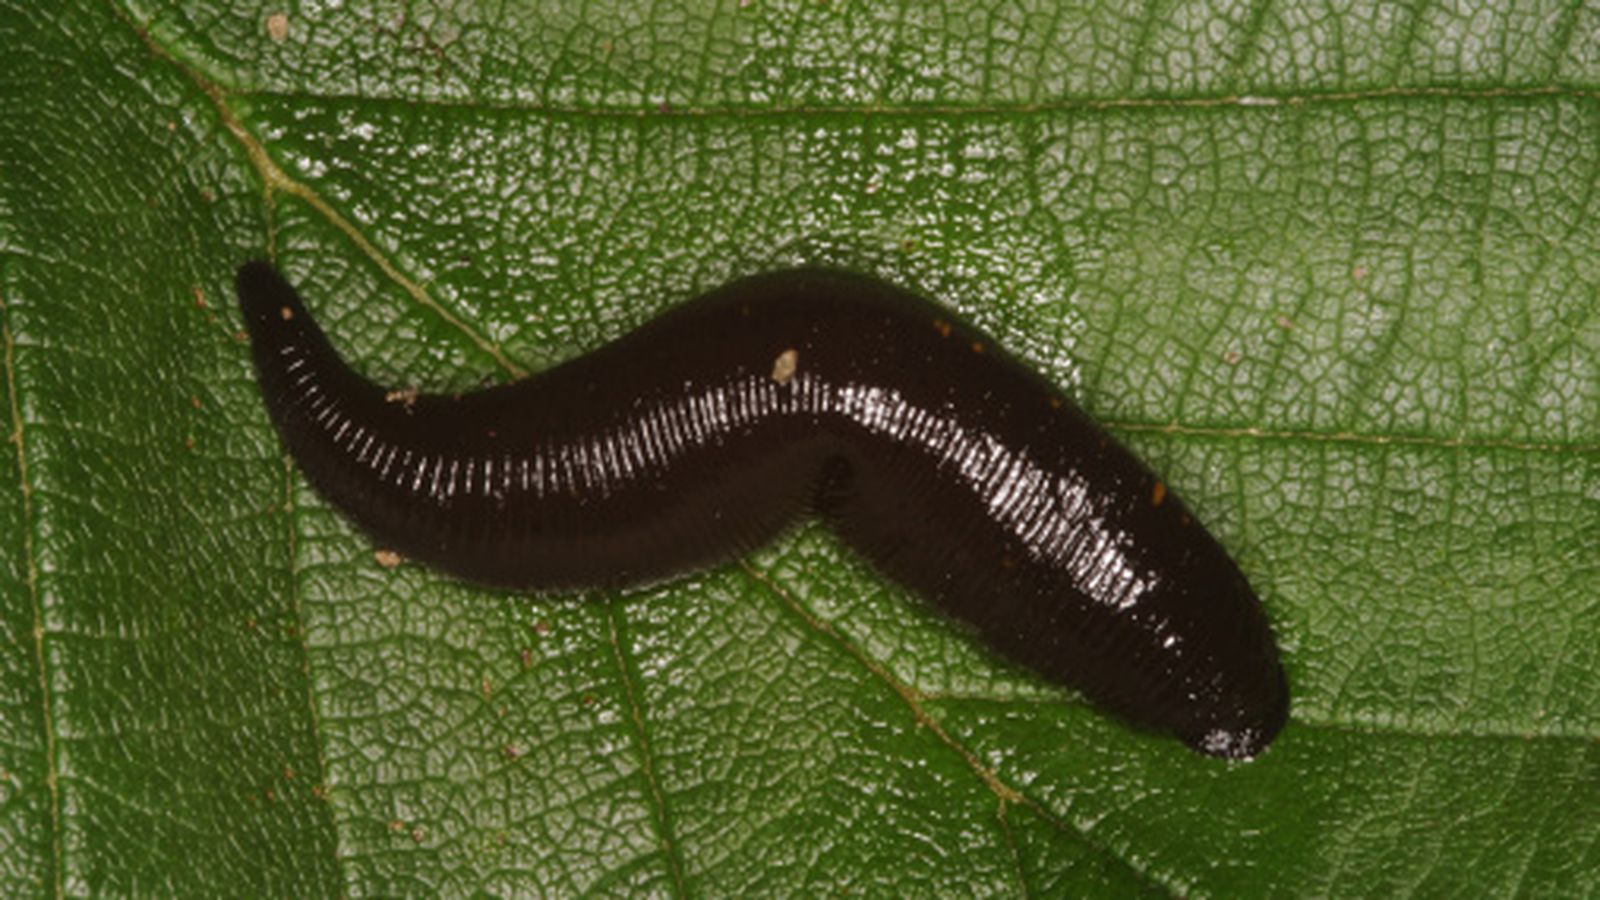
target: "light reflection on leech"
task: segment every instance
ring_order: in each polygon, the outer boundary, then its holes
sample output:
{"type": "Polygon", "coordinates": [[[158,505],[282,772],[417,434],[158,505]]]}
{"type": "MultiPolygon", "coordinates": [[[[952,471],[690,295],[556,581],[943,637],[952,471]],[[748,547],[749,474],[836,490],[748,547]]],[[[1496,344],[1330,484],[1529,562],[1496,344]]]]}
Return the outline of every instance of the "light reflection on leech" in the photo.
{"type": "Polygon", "coordinates": [[[1087,596],[1107,597],[1115,608],[1124,609],[1135,604],[1154,584],[1137,570],[1121,548],[1130,542],[1124,533],[1111,531],[1091,506],[1088,483],[1077,473],[1049,473],[1022,450],[1011,451],[996,435],[975,432],[953,418],[913,405],[894,389],[848,385],[839,387],[817,386],[832,397],[822,408],[843,413],[870,431],[902,441],[909,437],[967,482],[977,496],[986,497],[993,520],[1003,523],[1034,560],[1065,572],[1087,596]]]}
{"type": "MultiPolygon", "coordinates": [[[[522,490],[541,496],[557,493],[581,494],[594,490],[591,473],[605,469],[629,481],[648,480],[675,457],[701,446],[689,437],[724,436],[772,414],[844,415],[868,432],[921,448],[970,486],[974,495],[985,498],[992,521],[1001,523],[1034,561],[1063,572],[1085,596],[1107,598],[1112,607],[1126,610],[1154,587],[1153,579],[1136,568],[1123,549],[1131,542],[1123,532],[1111,530],[1094,508],[1087,482],[1080,474],[1049,472],[1022,450],[1009,449],[997,435],[975,431],[946,412],[917,406],[894,389],[853,384],[831,385],[801,373],[791,383],[794,389],[786,398],[772,385],[738,381],[675,399],[642,418],[644,429],[606,429],[578,446],[557,446],[558,459],[548,460],[547,451],[532,453],[533,472],[524,457],[521,467],[522,490]]],[[[434,467],[431,494],[446,502],[457,492],[460,460],[452,460],[447,478],[442,458],[434,467]]],[[[430,460],[423,459],[414,474],[414,489],[427,477],[430,460]]],[[[485,461],[484,489],[488,493],[493,462],[485,461]]],[[[622,489],[622,484],[606,483],[607,493],[622,489]]]]}
{"type": "MultiPolygon", "coordinates": [[[[922,448],[985,499],[993,521],[1001,523],[1025,549],[1031,559],[1062,572],[1085,595],[1106,598],[1115,609],[1129,608],[1154,586],[1152,578],[1138,570],[1123,549],[1131,542],[1123,532],[1111,530],[1094,507],[1087,482],[1074,472],[1052,473],[1022,451],[1009,449],[996,435],[977,432],[947,413],[915,405],[894,389],[856,385],[830,385],[801,373],[791,383],[794,389],[786,398],[774,386],[756,386],[740,381],[672,400],[642,418],[644,429],[610,429],[594,436],[582,447],[563,449],[589,460],[615,455],[618,444],[625,446],[637,464],[611,470],[625,472],[628,480],[648,479],[678,456],[700,445],[688,436],[725,435],[772,415],[803,413],[846,416],[868,432],[922,448]]],[[[574,488],[586,480],[570,455],[559,465],[574,488]]],[[[535,475],[533,489],[541,495],[560,488],[535,475]]]]}

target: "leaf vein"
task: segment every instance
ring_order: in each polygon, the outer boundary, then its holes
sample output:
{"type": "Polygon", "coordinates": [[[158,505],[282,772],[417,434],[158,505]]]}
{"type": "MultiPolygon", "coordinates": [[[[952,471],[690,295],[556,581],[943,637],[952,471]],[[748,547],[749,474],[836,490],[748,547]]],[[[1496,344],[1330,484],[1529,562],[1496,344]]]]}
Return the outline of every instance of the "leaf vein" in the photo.
{"type": "Polygon", "coordinates": [[[34,661],[38,671],[45,757],[44,778],[49,798],[48,813],[50,823],[54,897],[64,897],[65,860],[62,839],[63,816],[59,782],[59,760],[49,658],[45,645],[46,631],[35,541],[37,528],[29,475],[24,422],[19,401],[15,362],[15,344],[10,326],[10,308],[0,293],[0,340],[3,344],[5,376],[11,422],[10,439],[16,453],[23,524],[22,534],[26,584],[29,593],[33,623],[32,634],[34,661]]]}
{"type": "Polygon", "coordinates": [[[639,751],[641,770],[644,777],[661,850],[665,857],[677,896],[686,896],[681,852],[675,839],[667,804],[655,774],[654,762],[640,701],[634,686],[634,673],[620,632],[616,602],[607,606],[607,624],[615,661],[627,704],[630,722],[639,751]]]}
{"type": "Polygon", "coordinates": [[[339,212],[313,188],[287,174],[269,154],[265,146],[234,113],[228,101],[232,95],[197,69],[182,62],[157,43],[145,28],[136,28],[136,33],[150,52],[178,70],[206,95],[222,124],[245,152],[269,193],[276,191],[293,196],[310,206],[417,303],[461,333],[511,375],[522,378],[527,371],[510,359],[498,345],[433,298],[424,285],[403,273],[382,249],[375,245],[363,231],[339,212]]]}
{"type": "MultiPolygon", "coordinates": [[[[1514,723],[1501,721],[1479,723],[1461,730],[1447,730],[1399,720],[1387,713],[1359,716],[1318,718],[1292,712],[1291,719],[1297,729],[1329,731],[1378,736],[1427,740],[1452,739],[1505,741],[1550,741],[1591,743],[1596,735],[1591,731],[1534,730],[1514,723]]],[[[1028,706],[1059,706],[1064,708],[1084,706],[1082,702],[1072,697],[1056,696],[1010,696],[963,692],[923,692],[918,694],[920,700],[944,703],[1019,707],[1028,706]]]]}
{"type": "MultiPolygon", "coordinates": [[[[325,730],[316,698],[311,666],[310,638],[303,609],[300,579],[304,573],[300,560],[301,541],[299,531],[300,522],[299,507],[294,503],[295,471],[291,459],[285,455],[283,459],[284,481],[284,511],[287,524],[287,553],[290,609],[294,625],[294,645],[299,652],[306,707],[310,718],[311,738],[317,766],[317,785],[324,787],[329,783],[325,730]]],[[[343,865],[343,855],[339,847],[339,832],[330,804],[321,804],[322,810],[329,823],[335,842],[333,865],[343,883],[349,884],[343,865]]]]}
{"type": "Polygon", "coordinates": [[[914,720],[963,760],[971,771],[998,799],[1001,805],[1020,804],[1031,810],[1059,831],[1076,839],[1087,848],[1121,865],[1140,880],[1169,894],[1180,893],[1180,885],[1170,884],[1158,873],[1149,871],[1091,837],[1088,831],[1065,822],[1033,798],[1009,785],[993,770],[983,764],[972,750],[950,735],[939,721],[927,713],[922,704],[924,696],[915,688],[897,679],[882,662],[870,656],[841,634],[829,623],[817,617],[791,594],[746,560],[741,558],[739,565],[757,584],[780,601],[780,605],[814,631],[843,650],[894,692],[908,708],[914,720]]]}
{"type": "Polygon", "coordinates": [[[1533,454],[1600,456],[1600,442],[1536,441],[1465,436],[1449,437],[1402,433],[1390,434],[1346,431],[1324,432],[1306,429],[1276,429],[1251,426],[1218,426],[1114,420],[1103,420],[1102,425],[1111,431],[1249,440],[1381,446],[1389,445],[1411,447],[1492,451],[1514,451],[1533,454]]]}
{"type": "MultiPolygon", "coordinates": [[[[1600,101],[1600,91],[1557,84],[1470,88],[1442,86],[1405,86],[1291,93],[1218,94],[1192,97],[1141,97],[1089,96],[1026,102],[949,104],[855,105],[848,104],[660,106],[582,106],[537,102],[413,96],[369,96],[333,91],[305,91],[276,89],[226,90],[180,63],[173,64],[224,99],[231,97],[285,101],[304,100],[327,103],[395,104],[415,108],[525,114],[578,120],[641,119],[734,120],[849,117],[935,119],[1016,117],[1110,111],[1155,111],[1230,108],[1259,111],[1278,107],[1303,108],[1350,105],[1367,102],[1432,100],[1494,103],[1509,100],[1569,99],[1585,101],[1600,101]]],[[[173,59],[160,50],[155,50],[168,60],[173,59]]]]}

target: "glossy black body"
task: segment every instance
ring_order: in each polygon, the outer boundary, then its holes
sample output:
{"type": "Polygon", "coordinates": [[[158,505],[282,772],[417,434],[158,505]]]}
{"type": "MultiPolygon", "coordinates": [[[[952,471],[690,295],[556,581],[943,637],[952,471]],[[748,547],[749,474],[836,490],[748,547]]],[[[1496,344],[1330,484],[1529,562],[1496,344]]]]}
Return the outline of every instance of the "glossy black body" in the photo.
{"type": "Polygon", "coordinates": [[[394,394],[354,373],[334,352],[293,290],[269,264],[242,266],[237,284],[265,401],[282,438],[312,485],[384,546],[474,582],[520,589],[551,590],[638,585],[723,561],[762,544],[807,512],[823,515],[862,557],[973,629],[993,648],[1144,727],[1171,732],[1202,752],[1233,758],[1253,757],[1271,741],[1287,718],[1287,687],[1270,629],[1257,600],[1233,562],[1157,478],[1044,379],[1015,362],[986,337],[925,300],[863,276],[828,270],[782,271],[737,281],[681,306],[609,345],[521,382],[460,395],[394,394]]]}

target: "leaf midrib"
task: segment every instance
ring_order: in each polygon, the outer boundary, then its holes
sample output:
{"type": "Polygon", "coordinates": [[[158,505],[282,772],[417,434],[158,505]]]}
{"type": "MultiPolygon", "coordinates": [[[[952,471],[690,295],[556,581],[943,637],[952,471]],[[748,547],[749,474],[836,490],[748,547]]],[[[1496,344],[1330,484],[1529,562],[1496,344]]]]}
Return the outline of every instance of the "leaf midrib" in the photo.
{"type": "MultiPolygon", "coordinates": [[[[48,813],[51,842],[51,861],[53,897],[64,897],[64,862],[58,755],[53,693],[48,654],[45,644],[46,633],[43,602],[38,582],[38,567],[35,539],[37,528],[28,469],[25,432],[16,376],[13,335],[10,326],[10,310],[0,293],[0,340],[3,344],[4,375],[8,394],[11,429],[9,438],[15,449],[22,510],[22,533],[26,581],[32,617],[31,637],[38,674],[45,758],[44,779],[48,794],[48,813]]],[[[0,266],[0,291],[7,282],[4,276],[7,266],[0,266]]]]}

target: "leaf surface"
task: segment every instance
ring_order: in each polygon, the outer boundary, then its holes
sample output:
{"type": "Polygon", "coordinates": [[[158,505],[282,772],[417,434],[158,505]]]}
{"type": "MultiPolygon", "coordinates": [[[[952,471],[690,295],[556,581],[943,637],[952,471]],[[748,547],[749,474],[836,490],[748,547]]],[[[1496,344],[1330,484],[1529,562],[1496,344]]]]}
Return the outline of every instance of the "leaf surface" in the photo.
{"type": "Polygon", "coordinates": [[[0,311],[12,448],[0,462],[0,880],[4,893],[1073,894],[1585,894],[1600,890],[1600,102],[1599,15],[1584,6],[1270,2],[1149,5],[777,3],[298,7],[288,5],[0,2],[0,311]],[[1278,630],[1293,692],[1292,724],[1261,760],[1232,767],[1130,729],[991,657],[809,524],[739,563],[628,595],[531,598],[473,590],[408,564],[391,570],[288,466],[260,406],[230,289],[238,262],[272,253],[352,360],[380,381],[446,390],[506,379],[576,356],[731,276],[816,261],[870,271],[946,302],[1057,381],[1162,472],[1248,572],[1278,630]]]}

